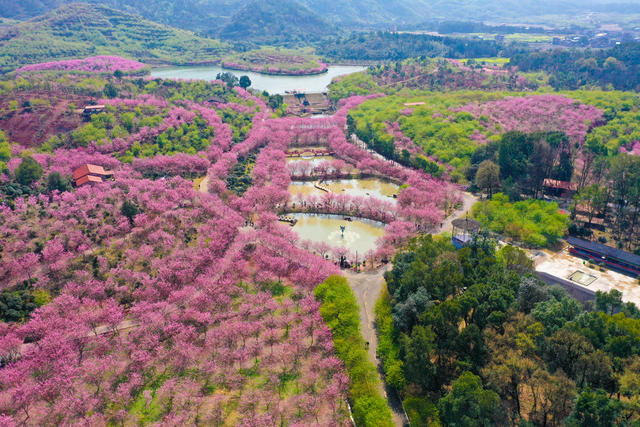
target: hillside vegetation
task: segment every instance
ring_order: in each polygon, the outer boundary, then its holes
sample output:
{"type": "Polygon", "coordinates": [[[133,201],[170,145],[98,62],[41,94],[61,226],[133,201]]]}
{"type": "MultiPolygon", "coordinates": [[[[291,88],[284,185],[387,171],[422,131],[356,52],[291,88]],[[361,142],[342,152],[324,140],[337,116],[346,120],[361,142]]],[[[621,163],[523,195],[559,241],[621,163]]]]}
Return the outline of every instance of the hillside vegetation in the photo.
{"type": "MultiPolygon", "coordinates": [[[[544,20],[546,15],[565,15],[589,12],[638,13],[638,5],[604,0],[587,2],[575,0],[510,1],[452,0],[353,0],[337,1],[315,0],[300,0],[302,4],[328,21],[345,26],[379,24],[415,24],[428,21],[457,20],[461,19],[474,21],[495,19],[512,20],[519,23],[528,21],[527,17],[544,20]]],[[[213,35],[237,12],[250,2],[249,0],[183,0],[176,2],[161,0],[87,0],[92,3],[99,4],[138,14],[148,19],[165,24],[213,35]]],[[[0,0],[0,16],[12,18],[29,18],[45,13],[75,0],[0,0]]],[[[287,7],[282,6],[281,10],[286,11],[287,7]]]]}
{"type": "Polygon", "coordinates": [[[245,40],[275,42],[280,41],[293,42],[307,40],[311,40],[335,31],[333,26],[302,4],[294,0],[254,0],[247,3],[233,15],[231,19],[222,29],[220,33],[221,38],[233,40],[245,40]]]}
{"type": "Polygon", "coordinates": [[[549,84],[557,89],[575,89],[583,87],[612,87],[619,90],[638,90],[640,86],[640,43],[626,43],[610,49],[602,50],[560,50],[536,52],[523,52],[512,57],[510,63],[523,71],[543,71],[550,74],[549,84]]]}
{"type": "Polygon", "coordinates": [[[150,64],[159,63],[185,64],[215,61],[228,50],[227,45],[219,41],[197,37],[192,33],[167,27],[153,22],[142,20],[135,16],[102,6],[79,3],[66,6],[37,18],[0,30],[0,70],[6,72],[24,65],[55,60],[82,58],[98,55],[117,55],[136,59],[150,64]]]}
{"type": "Polygon", "coordinates": [[[414,57],[436,57],[459,58],[494,57],[502,53],[503,47],[494,41],[472,40],[457,38],[441,37],[419,34],[383,32],[371,32],[367,33],[353,33],[346,36],[333,38],[319,43],[318,49],[320,53],[328,57],[353,60],[402,60],[414,57]]]}
{"type": "Polygon", "coordinates": [[[317,74],[327,71],[327,66],[317,56],[313,55],[307,50],[303,51],[275,48],[266,48],[235,54],[225,58],[222,62],[223,67],[238,70],[244,70],[267,74],[301,75],[312,74],[317,74]]]}

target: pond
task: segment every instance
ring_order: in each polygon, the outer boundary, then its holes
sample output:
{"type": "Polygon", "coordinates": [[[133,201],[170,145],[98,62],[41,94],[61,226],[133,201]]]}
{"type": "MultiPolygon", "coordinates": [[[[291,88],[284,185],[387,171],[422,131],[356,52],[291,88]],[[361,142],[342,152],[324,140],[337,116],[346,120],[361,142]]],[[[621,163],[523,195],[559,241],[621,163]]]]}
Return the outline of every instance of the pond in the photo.
{"type": "Polygon", "coordinates": [[[206,80],[210,81],[216,79],[217,74],[225,72],[232,72],[238,76],[246,75],[251,79],[252,84],[251,88],[259,90],[265,90],[272,94],[284,94],[288,91],[315,92],[326,92],[333,78],[365,70],[365,67],[357,66],[330,66],[327,72],[319,75],[303,76],[277,76],[260,74],[255,72],[231,70],[216,66],[193,66],[189,67],[174,67],[153,69],[150,76],[166,79],[185,79],[206,80]]]}
{"type": "MultiPolygon", "coordinates": [[[[322,182],[322,186],[337,194],[344,193],[351,196],[374,197],[386,201],[395,202],[393,195],[399,194],[399,186],[393,183],[387,182],[377,179],[344,179],[342,180],[326,181],[322,182]]],[[[289,187],[289,191],[292,196],[313,194],[320,195],[325,193],[314,186],[315,182],[293,182],[289,187]]]]}
{"type": "Polygon", "coordinates": [[[358,219],[354,218],[350,221],[345,220],[343,216],[336,215],[310,214],[299,213],[288,215],[296,218],[298,221],[292,229],[304,240],[310,240],[317,243],[324,242],[334,248],[341,247],[345,247],[355,254],[357,252],[361,257],[369,251],[377,249],[376,241],[385,235],[384,227],[383,223],[365,219],[358,219]],[[345,226],[344,236],[339,226],[345,226]]]}
{"type": "Polygon", "coordinates": [[[293,147],[288,151],[301,151],[306,155],[298,157],[287,157],[287,163],[295,163],[301,161],[305,161],[312,164],[316,166],[325,161],[331,161],[336,159],[332,156],[328,155],[324,156],[320,155],[315,156],[311,154],[314,151],[325,151],[328,149],[326,147],[318,146],[311,146],[309,147],[293,147]]]}
{"type": "Polygon", "coordinates": [[[332,156],[319,156],[307,157],[304,156],[300,157],[288,157],[287,159],[287,163],[294,163],[298,162],[303,161],[307,162],[315,166],[317,166],[322,163],[322,162],[335,160],[336,159],[332,156]]]}

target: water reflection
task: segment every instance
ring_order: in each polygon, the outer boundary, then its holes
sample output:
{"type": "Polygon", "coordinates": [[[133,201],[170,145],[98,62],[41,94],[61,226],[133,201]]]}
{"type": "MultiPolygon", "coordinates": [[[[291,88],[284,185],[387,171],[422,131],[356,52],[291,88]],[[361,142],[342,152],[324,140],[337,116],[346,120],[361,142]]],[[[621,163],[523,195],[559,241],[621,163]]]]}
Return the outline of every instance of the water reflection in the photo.
{"type": "Polygon", "coordinates": [[[302,161],[305,161],[312,164],[316,166],[325,161],[332,161],[336,159],[332,156],[312,156],[306,157],[302,156],[304,157],[288,157],[287,160],[288,163],[294,163],[302,161]]]}
{"type": "Polygon", "coordinates": [[[348,249],[353,253],[357,252],[362,255],[369,251],[377,248],[376,241],[385,235],[384,224],[376,221],[355,218],[350,221],[345,220],[343,216],[335,215],[311,214],[304,214],[301,213],[289,215],[299,220],[293,228],[303,240],[310,240],[317,243],[323,242],[333,247],[344,247],[348,249]],[[344,236],[341,231],[340,226],[345,226],[344,236]]]}
{"type": "Polygon", "coordinates": [[[333,78],[357,72],[363,71],[366,67],[354,66],[331,66],[326,73],[308,76],[277,76],[260,74],[248,71],[240,71],[225,69],[218,66],[190,66],[186,67],[174,67],[155,69],[151,71],[151,76],[166,79],[187,79],[206,80],[210,81],[214,80],[219,73],[228,72],[232,72],[238,76],[246,75],[251,79],[252,84],[251,88],[259,90],[265,90],[272,94],[284,94],[285,92],[295,90],[305,92],[326,92],[333,78]]]}
{"type": "MultiPolygon", "coordinates": [[[[394,201],[393,196],[399,193],[399,186],[393,183],[387,182],[377,179],[343,179],[345,180],[323,181],[322,186],[327,188],[332,192],[337,194],[344,193],[351,196],[374,197],[383,200],[390,201],[394,201]]],[[[313,194],[320,195],[324,194],[325,192],[315,187],[313,182],[293,182],[289,187],[289,191],[292,196],[301,195],[305,196],[313,194]]]]}

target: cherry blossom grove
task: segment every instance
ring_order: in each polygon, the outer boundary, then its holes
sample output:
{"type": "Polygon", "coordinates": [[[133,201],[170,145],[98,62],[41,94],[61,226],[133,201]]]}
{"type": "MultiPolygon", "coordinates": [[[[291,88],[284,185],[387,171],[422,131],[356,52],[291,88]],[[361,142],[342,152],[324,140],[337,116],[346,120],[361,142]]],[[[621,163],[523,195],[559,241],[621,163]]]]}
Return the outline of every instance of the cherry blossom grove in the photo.
{"type": "Polygon", "coordinates": [[[563,95],[530,95],[523,97],[508,97],[495,101],[478,104],[471,104],[458,108],[457,111],[465,111],[471,113],[483,123],[487,129],[498,133],[516,130],[526,132],[549,131],[563,131],[575,143],[582,144],[588,131],[599,124],[603,117],[603,112],[598,108],[580,103],[563,95]]]}
{"type": "Polygon", "coordinates": [[[147,67],[146,65],[137,61],[114,56],[96,56],[83,59],[58,61],[35,64],[25,66],[17,70],[18,73],[23,72],[33,72],[53,70],[58,71],[78,71],[102,73],[105,72],[114,72],[117,70],[124,72],[132,72],[139,71],[147,67]]]}
{"type": "MultiPolygon", "coordinates": [[[[347,250],[301,240],[294,230],[278,221],[278,216],[292,212],[337,213],[384,222],[387,233],[366,259],[385,260],[414,233],[434,229],[460,200],[455,186],[385,159],[357,145],[345,132],[347,112],[371,97],[356,97],[346,100],[333,118],[274,118],[263,99],[243,89],[234,88],[227,103],[169,99],[156,94],[100,100],[116,121],[100,137],[74,146],[73,136],[48,152],[30,153],[15,145],[2,182],[15,173],[29,153],[42,168],[42,178],[31,187],[43,189],[47,178],[55,173],[66,179],[81,165],[94,164],[113,171],[113,178],[91,186],[51,190],[18,197],[0,207],[0,284],[3,290],[21,286],[51,299],[20,322],[0,324],[0,410],[2,425],[83,425],[134,424],[144,419],[163,425],[233,422],[238,425],[349,425],[347,394],[350,381],[342,361],[336,358],[331,332],[324,322],[311,290],[330,275],[341,273],[336,261],[351,256],[347,250]],[[293,179],[370,176],[405,184],[395,202],[338,194],[293,198],[287,190],[293,179]],[[287,167],[286,154],[290,147],[320,145],[335,153],[335,159],[315,166],[287,167]],[[240,195],[226,187],[232,170],[250,157],[256,160],[247,168],[252,184],[240,195]],[[180,142],[191,134],[205,140],[196,151],[168,152],[167,134],[180,142]],[[224,109],[250,115],[250,131],[239,141],[224,109]],[[192,179],[207,179],[207,192],[195,188],[192,179]]],[[[99,121],[82,125],[92,129],[99,121]]]]}

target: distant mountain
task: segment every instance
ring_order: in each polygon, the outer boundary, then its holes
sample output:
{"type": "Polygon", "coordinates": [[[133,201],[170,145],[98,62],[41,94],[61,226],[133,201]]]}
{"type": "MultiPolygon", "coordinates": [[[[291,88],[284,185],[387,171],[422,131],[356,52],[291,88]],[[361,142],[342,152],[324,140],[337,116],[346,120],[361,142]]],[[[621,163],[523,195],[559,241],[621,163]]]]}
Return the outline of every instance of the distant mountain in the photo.
{"type": "Polygon", "coordinates": [[[146,63],[160,63],[183,64],[209,62],[220,59],[229,49],[227,44],[216,40],[201,38],[188,31],[175,29],[100,5],[78,3],[65,6],[41,16],[6,28],[0,27],[0,70],[5,71],[29,64],[65,59],[80,58],[97,55],[117,55],[139,60],[146,63]]]}
{"type": "MultiPolygon", "coordinates": [[[[593,11],[597,12],[640,13],[640,0],[299,0],[299,4],[292,7],[298,11],[300,3],[326,21],[339,26],[371,26],[405,24],[414,24],[429,21],[473,20],[508,21],[527,22],[529,18],[547,15],[571,15],[593,11]]],[[[284,17],[288,16],[291,0],[276,2],[272,0],[84,0],[90,3],[103,5],[138,15],[156,22],[205,34],[216,34],[222,29],[228,34],[230,25],[237,27],[237,13],[243,9],[246,16],[256,17],[249,9],[277,12],[284,17]]],[[[24,19],[45,13],[75,0],[0,0],[0,17],[24,19]]]]}
{"type": "Polygon", "coordinates": [[[472,21],[497,20],[527,22],[527,18],[548,15],[571,15],[588,12],[640,13],[640,0],[477,0],[312,0],[303,0],[310,8],[330,21],[348,25],[387,24],[409,24],[430,21],[468,20],[472,21]]]}
{"type": "Polygon", "coordinates": [[[219,33],[221,38],[233,40],[246,40],[272,42],[277,41],[292,41],[314,39],[335,32],[336,28],[304,5],[294,0],[251,0],[232,16],[230,20],[219,33]]]}

